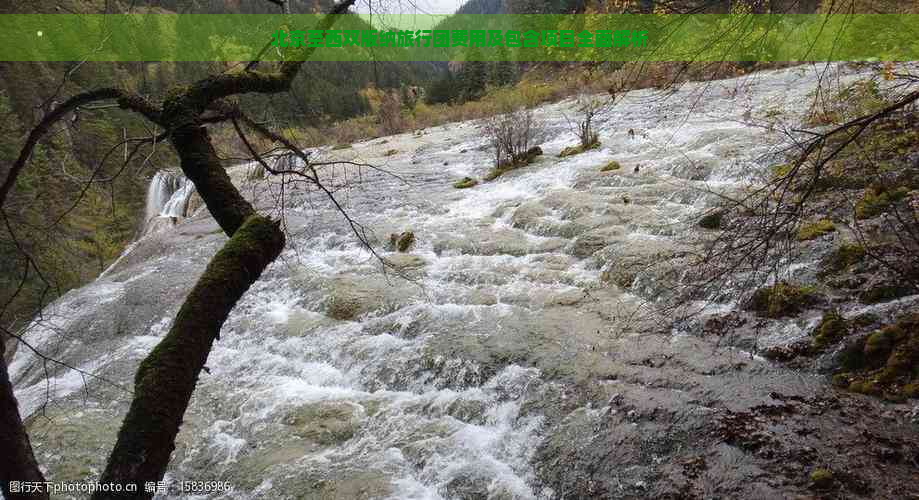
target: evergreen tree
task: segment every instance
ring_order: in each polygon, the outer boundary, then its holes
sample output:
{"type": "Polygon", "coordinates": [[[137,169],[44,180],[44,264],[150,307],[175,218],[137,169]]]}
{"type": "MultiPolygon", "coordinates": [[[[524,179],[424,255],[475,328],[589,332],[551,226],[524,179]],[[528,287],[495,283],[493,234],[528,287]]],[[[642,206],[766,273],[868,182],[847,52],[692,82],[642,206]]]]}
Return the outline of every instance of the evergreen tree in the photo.
{"type": "Polygon", "coordinates": [[[448,103],[454,101],[458,95],[457,82],[449,68],[445,73],[443,77],[439,79],[428,89],[426,98],[429,104],[435,104],[448,103]]]}
{"type": "Polygon", "coordinates": [[[516,63],[510,60],[510,52],[504,47],[499,45],[497,60],[491,63],[489,83],[498,86],[503,86],[515,83],[517,79],[517,70],[516,63]]]}
{"type": "Polygon", "coordinates": [[[464,62],[458,76],[459,84],[459,101],[464,102],[478,99],[484,94],[485,88],[489,80],[488,64],[481,60],[482,56],[480,52],[477,48],[471,48],[468,53],[466,62],[464,62]]]}

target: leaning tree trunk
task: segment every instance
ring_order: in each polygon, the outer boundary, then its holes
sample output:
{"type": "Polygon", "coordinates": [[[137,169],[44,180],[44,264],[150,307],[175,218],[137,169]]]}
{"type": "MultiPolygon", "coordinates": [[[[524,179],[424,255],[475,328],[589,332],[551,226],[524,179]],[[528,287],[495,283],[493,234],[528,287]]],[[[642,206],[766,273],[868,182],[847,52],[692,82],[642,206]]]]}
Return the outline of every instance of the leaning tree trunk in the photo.
{"type": "Polygon", "coordinates": [[[125,485],[132,484],[137,492],[96,492],[92,499],[127,498],[151,498],[154,493],[144,491],[145,483],[161,481],[165,473],[183,417],[202,369],[223,324],[236,303],[282,250],[286,240],[278,222],[256,214],[252,206],[240,195],[221,166],[213,149],[206,129],[193,125],[179,128],[172,135],[172,141],[180,157],[183,171],[195,185],[211,213],[230,239],[214,257],[185,300],[169,332],[140,365],[135,378],[134,398],[120,430],[116,444],[100,482],[125,485]]]}
{"type": "MultiPolygon", "coordinates": [[[[169,132],[169,138],[179,155],[183,172],[193,183],[214,218],[230,239],[214,257],[185,300],[169,332],[141,364],[135,376],[135,394],[100,482],[118,484],[126,490],[129,484],[133,492],[98,491],[91,497],[96,500],[114,498],[152,498],[153,492],[144,491],[146,483],[160,481],[164,476],[184,414],[213,344],[232,308],[269,264],[279,256],[286,242],[278,222],[259,215],[232,184],[212,146],[201,116],[234,107],[222,99],[245,93],[276,93],[289,90],[293,79],[313,49],[304,48],[299,56],[281,64],[276,72],[256,71],[257,61],[250,62],[244,72],[224,73],[205,78],[168,97],[161,109],[136,95],[112,88],[77,94],[57,107],[34,128],[0,188],[0,208],[29,159],[36,144],[54,123],[76,107],[103,99],[116,99],[119,107],[136,112],[169,132]]],[[[0,439],[12,438],[9,447],[2,441],[0,465],[9,470],[4,460],[12,460],[14,467],[27,468],[31,463],[34,474],[41,475],[32,456],[1,357],[2,372],[0,383],[0,413],[0,439]],[[27,456],[17,456],[17,447],[23,448],[27,456]],[[16,415],[4,413],[10,407],[16,415]]],[[[328,29],[334,24],[335,15],[345,13],[356,0],[340,0],[317,25],[317,29],[328,29]]],[[[208,117],[211,124],[234,118],[232,109],[229,114],[208,117]]]]}
{"type": "Polygon", "coordinates": [[[32,499],[46,499],[50,496],[45,491],[34,493],[10,492],[11,481],[44,483],[45,480],[34,457],[28,436],[25,431],[18,409],[17,403],[4,359],[5,351],[5,340],[0,333],[0,489],[7,500],[32,499]]]}

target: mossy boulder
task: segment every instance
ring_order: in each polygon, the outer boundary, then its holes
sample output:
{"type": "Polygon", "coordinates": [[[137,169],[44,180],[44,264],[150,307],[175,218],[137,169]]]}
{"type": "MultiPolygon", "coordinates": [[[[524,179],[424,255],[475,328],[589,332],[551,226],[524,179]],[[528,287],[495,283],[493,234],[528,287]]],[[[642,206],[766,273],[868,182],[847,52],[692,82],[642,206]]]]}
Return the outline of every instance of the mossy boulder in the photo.
{"type": "Polygon", "coordinates": [[[833,310],[825,313],[813,333],[814,339],[814,345],[819,348],[822,348],[837,342],[844,338],[850,332],[850,327],[848,321],[840,315],[838,311],[833,310]]]}
{"type": "Polygon", "coordinates": [[[464,177],[457,181],[452,186],[457,189],[464,189],[473,187],[478,184],[478,180],[470,177],[464,177]]]}
{"type": "Polygon", "coordinates": [[[772,286],[761,288],[755,291],[747,304],[747,308],[767,317],[776,318],[791,316],[799,313],[816,302],[818,298],[814,288],[795,285],[785,282],[780,282],[772,286]]]}
{"type": "Polygon", "coordinates": [[[483,180],[490,181],[510,171],[518,169],[531,163],[539,156],[543,154],[542,149],[538,146],[534,146],[525,152],[516,156],[509,160],[503,161],[483,176],[483,180]]]}
{"type": "Polygon", "coordinates": [[[841,370],[834,378],[834,383],[853,392],[872,395],[882,395],[886,398],[894,400],[917,397],[916,389],[919,382],[919,314],[913,313],[899,318],[895,323],[877,330],[847,345],[840,357],[841,370]]]}
{"type": "Polygon", "coordinates": [[[703,216],[698,223],[699,227],[712,230],[720,228],[722,223],[723,214],[720,212],[713,212],[703,216]]]}
{"type": "Polygon", "coordinates": [[[366,314],[381,311],[386,312],[394,310],[414,300],[418,291],[403,280],[388,280],[384,277],[351,275],[342,275],[332,279],[323,285],[326,295],[324,299],[324,311],[331,318],[344,321],[353,320],[366,314]]]}
{"type": "Polygon", "coordinates": [[[399,234],[393,233],[390,236],[390,245],[392,249],[401,252],[407,252],[412,247],[416,240],[414,233],[411,231],[405,231],[399,234]]]}
{"type": "Polygon", "coordinates": [[[834,474],[829,469],[819,468],[812,471],[810,475],[810,481],[812,489],[821,490],[827,490],[832,488],[835,482],[834,474]]]}
{"type": "Polygon", "coordinates": [[[332,446],[351,439],[359,428],[358,408],[354,405],[346,402],[318,402],[303,405],[292,410],[284,417],[283,422],[292,435],[303,439],[321,446],[332,446]]]}
{"type": "Polygon", "coordinates": [[[861,246],[857,244],[844,244],[834,250],[823,259],[821,267],[824,275],[836,273],[842,271],[855,264],[862,261],[866,255],[865,249],[861,246]]]}
{"type": "Polygon", "coordinates": [[[800,241],[804,241],[811,240],[832,232],[836,230],[835,225],[829,219],[823,219],[816,222],[804,225],[799,228],[797,238],[800,241]]]}
{"type": "Polygon", "coordinates": [[[613,160],[601,167],[600,172],[606,172],[617,171],[621,169],[622,167],[620,163],[614,160],[613,160]]]}
{"type": "Polygon", "coordinates": [[[858,297],[861,302],[867,304],[873,304],[893,300],[910,294],[914,292],[912,288],[902,283],[891,281],[886,281],[879,283],[873,284],[860,292],[858,297]]]}
{"type": "Polygon", "coordinates": [[[884,187],[872,186],[866,190],[861,200],[856,203],[855,210],[855,215],[857,219],[867,219],[875,217],[889,210],[891,206],[905,199],[910,191],[907,187],[888,188],[884,187]]]}
{"type": "Polygon", "coordinates": [[[582,144],[578,144],[577,146],[566,147],[559,153],[558,157],[562,158],[579,154],[584,152],[590,150],[598,148],[601,144],[599,140],[596,139],[586,146],[582,144]]]}
{"type": "Polygon", "coordinates": [[[395,253],[385,256],[383,259],[386,264],[398,270],[403,270],[418,269],[423,267],[429,263],[423,258],[417,255],[406,253],[395,253]]]}

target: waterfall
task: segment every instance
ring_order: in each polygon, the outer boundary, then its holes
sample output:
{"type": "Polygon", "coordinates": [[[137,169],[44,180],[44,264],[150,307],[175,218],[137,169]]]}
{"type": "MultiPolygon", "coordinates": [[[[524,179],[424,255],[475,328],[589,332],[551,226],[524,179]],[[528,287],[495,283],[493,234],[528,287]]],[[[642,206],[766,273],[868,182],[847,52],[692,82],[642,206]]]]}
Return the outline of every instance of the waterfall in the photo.
{"type": "Polygon", "coordinates": [[[189,198],[195,190],[194,185],[185,176],[168,171],[159,171],[154,176],[150,183],[147,194],[145,221],[147,229],[143,232],[147,233],[151,224],[156,218],[163,217],[174,219],[184,218],[188,215],[187,211],[189,198]]]}

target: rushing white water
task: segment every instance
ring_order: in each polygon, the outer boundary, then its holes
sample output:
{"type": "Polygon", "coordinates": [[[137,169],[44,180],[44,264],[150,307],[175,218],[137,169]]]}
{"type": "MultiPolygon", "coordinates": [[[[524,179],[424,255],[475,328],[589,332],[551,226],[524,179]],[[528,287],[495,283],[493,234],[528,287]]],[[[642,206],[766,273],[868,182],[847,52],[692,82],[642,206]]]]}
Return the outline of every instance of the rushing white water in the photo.
{"type": "Polygon", "coordinates": [[[187,211],[189,197],[195,190],[194,185],[183,175],[164,170],[157,172],[151,180],[147,193],[145,222],[149,222],[156,217],[184,218],[189,215],[187,211]]]}
{"type": "MultiPolygon", "coordinates": [[[[383,242],[390,234],[412,229],[418,240],[410,255],[379,251],[402,272],[383,275],[337,214],[312,193],[291,188],[285,198],[292,237],[286,250],[235,308],[210,356],[188,412],[168,476],[169,480],[227,480],[235,492],[211,497],[252,498],[535,499],[556,495],[536,480],[535,452],[547,435],[544,401],[564,399],[563,380],[576,380],[589,371],[594,347],[628,326],[618,319],[653,293],[653,274],[638,274],[630,292],[605,283],[601,277],[618,261],[603,253],[629,257],[668,248],[694,232],[692,219],[715,201],[706,189],[729,189],[761,174],[785,137],[767,122],[747,122],[743,115],[798,117],[818,75],[804,67],[755,75],[747,79],[688,85],[666,100],[651,91],[631,92],[599,126],[602,148],[560,160],[555,154],[576,142],[562,113],[572,110],[571,101],[541,107],[543,158],[532,165],[471,189],[453,190],[452,181],[465,176],[481,177],[490,165],[479,123],[468,122],[357,144],[341,155],[382,165],[402,178],[371,172],[341,198],[349,212],[383,242]],[[619,173],[600,173],[598,168],[613,159],[624,165],[619,173]]],[[[179,222],[181,230],[146,235],[103,277],[55,302],[27,338],[47,352],[118,383],[129,384],[137,364],[164,334],[196,276],[226,239],[205,212],[179,222]]],[[[41,362],[21,348],[10,367],[24,415],[35,415],[50,395],[54,429],[76,429],[76,442],[66,450],[52,439],[33,439],[41,461],[59,479],[69,470],[98,471],[131,396],[106,384],[54,366],[47,381],[41,362]]],[[[146,217],[185,217],[192,184],[173,174],[158,172],[151,183],[146,217]]],[[[244,190],[262,210],[277,201],[276,188],[261,180],[262,188],[244,190]]],[[[329,182],[356,181],[330,171],[329,182]]]]}

